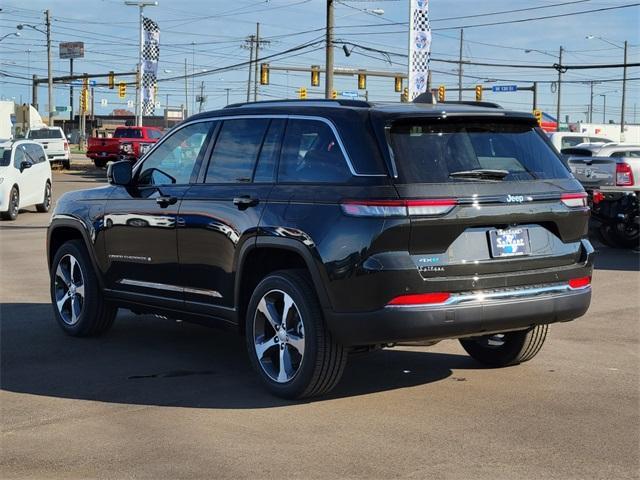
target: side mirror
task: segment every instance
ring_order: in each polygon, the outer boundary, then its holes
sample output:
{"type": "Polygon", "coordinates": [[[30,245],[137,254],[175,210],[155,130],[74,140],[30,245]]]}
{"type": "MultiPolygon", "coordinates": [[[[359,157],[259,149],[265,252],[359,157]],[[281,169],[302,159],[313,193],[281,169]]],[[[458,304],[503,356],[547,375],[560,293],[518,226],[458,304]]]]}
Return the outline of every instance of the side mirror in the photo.
{"type": "Polygon", "coordinates": [[[24,170],[32,167],[32,163],[31,163],[27,161],[22,161],[20,165],[20,172],[22,173],[24,170]]]}
{"type": "Polygon", "coordinates": [[[113,185],[117,185],[126,186],[130,184],[132,179],[132,164],[128,160],[119,161],[110,163],[107,168],[107,178],[109,183],[113,185]]]}

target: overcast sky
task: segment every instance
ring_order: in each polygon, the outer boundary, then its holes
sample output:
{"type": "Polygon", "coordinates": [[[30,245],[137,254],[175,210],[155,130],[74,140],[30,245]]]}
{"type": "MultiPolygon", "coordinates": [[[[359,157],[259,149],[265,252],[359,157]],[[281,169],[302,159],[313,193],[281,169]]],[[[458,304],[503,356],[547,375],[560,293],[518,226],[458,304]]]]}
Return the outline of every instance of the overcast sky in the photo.
{"type": "MultiPolygon", "coordinates": [[[[622,63],[624,50],[611,44],[629,43],[629,62],[640,62],[640,6],[581,14],[577,12],[634,4],[633,0],[429,0],[433,34],[432,58],[448,60],[459,58],[459,26],[464,26],[464,61],[549,67],[557,62],[559,46],[566,48],[562,64],[573,65],[622,63]],[[565,14],[571,15],[543,20],[479,27],[472,25],[565,14]],[[509,13],[496,13],[518,9],[530,10],[509,13]]],[[[184,74],[185,58],[188,72],[217,69],[248,60],[249,53],[243,46],[245,37],[255,32],[256,22],[260,22],[261,36],[270,42],[260,53],[263,57],[322,39],[326,8],[324,0],[180,0],[159,0],[159,6],[146,9],[147,16],[157,21],[161,29],[160,78],[184,74]]],[[[137,61],[137,8],[125,6],[121,0],[3,0],[0,15],[0,37],[17,30],[15,24],[24,23],[44,28],[43,10],[49,8],[53,17],[52,30],[54,75],[68,75],[69,61],[57,58],[59,41],[85,41],[85,58],[75,60],[75,72],[133,71],[137,61]]],[[[408,1],[352,1],[336,2],[336,40],[392,52],[390,57],[356,47],[348,58],[339,46],[335,52],[336,66],[406,72],[408,1]],[[384,9],[384,15],[370,14],[370,10],[384,9]]],[[[31,75],[46,76],[46,36],[29,28],[23,28],[20,37],[10,36],[0,42],[0,72],[14,77],[0,76],[0,96],[25,102],[30,99],[30,85],[25,79],[31,75]]],[[[555,116],[555,96],[551,91],[558,74],[550,69],[464,66],[464,87],[494,79],[500,84],[530,85],[535,80],[540,82],[539,103],[544,110],[555,116]]],[[[244,68],[212,74],[188,81],[188,103],[191,110],[193,86],[199,91],[202,80],[207,101],[202,109],[214,109],[226,105],[227,88],[231,102],[245,101],[248,69],[244,68]]],[[[297,87],[307,87],[310,97],[323,96],[323,85],[311,89],[309,73],[271,72],[271,85],[260,88],[260,99],[295,97],[297,87]]],[[[607,103],[607,120],[620,120],[622,82],[605,82],[594,85],[594,120],[602,121],[604,96],[607,103]]],[[[563,84],[563,114],[569,114],[571,121],[584,120],[589,101],[588,83],[563,84]]],[[[305,66],[324,63],[323,46],[319,44],[269,61],[273,66],[305,66]]],[[[531,92],[505,93],[485,92],[485,100],[496,101],[511,109],[531,110],[531,92]]],[[[577,82],[622,78],[622,69],[567,71],[562,80],[577,82]]],[[[178,106],[186,102],[184,80],[159,83],[160,102],[178,106]]],[[[367,87],[370,100],[397,100],[392,79],[369,78],[367,87]]],[[[433,84],[457,87],[457,64],[433,62],[433,84]]],[[[96,113],[109,113],[115,108],[125,108],[114,89],[96,88],[96,113]],[[98,105],[102,98],[109,103],[105,108],[98,105]]],[[[633,116],[640,103],[640,80],[628,81],[627,121],[640,123],[640,112],[633,116]]],[[[357,90],[356,78],[337,76],[336,88],[339,92],[357,90]]],[[[55,87],[55,105],[69,105],[69,87],[55,87]]],[[[39,88],[40,111],[45,111],[46,86],[39,88]]],[[[628,68],[628,78],[640,78],[640,67],[628,68]]],[[[128,89],[128,101],[134,99],[134,89],[128,89]]],[[[473,92],[466,92],[464,98],[473,99],[473,92]]],[[[451,91],[447,98],[458,97],[451,91]]]]}

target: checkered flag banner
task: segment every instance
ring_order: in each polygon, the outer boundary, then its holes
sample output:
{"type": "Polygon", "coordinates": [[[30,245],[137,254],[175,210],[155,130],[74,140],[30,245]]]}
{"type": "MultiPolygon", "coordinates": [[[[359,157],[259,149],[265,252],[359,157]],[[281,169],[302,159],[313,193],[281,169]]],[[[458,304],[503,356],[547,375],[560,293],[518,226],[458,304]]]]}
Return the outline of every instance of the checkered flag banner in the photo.
{"type": "Polygon", "coordinates": [[[428,14],[429,0],[411,0],[409,40],[409,74],[408,78],[409,100],[411,101],[419,95],[427,90],[427,80],[430,63],[431,43],[432,37],[428,14]]]}
{"type": "Polygon", "coordinates": [[[142,91],[142,115],[153,115],[155,108],[155,95],[157,80],[157,71],[159,56],[159,39],[160,31],[158,25],[151,19],[143,17],[143,38],[141,67],[142,91]]]}

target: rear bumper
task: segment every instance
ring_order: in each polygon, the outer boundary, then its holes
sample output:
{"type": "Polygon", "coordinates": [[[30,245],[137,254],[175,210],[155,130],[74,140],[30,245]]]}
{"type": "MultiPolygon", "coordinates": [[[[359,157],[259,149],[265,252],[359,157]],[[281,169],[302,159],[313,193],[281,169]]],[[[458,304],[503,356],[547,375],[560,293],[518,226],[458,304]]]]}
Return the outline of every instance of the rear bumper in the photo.
{"type": "Polygon", "coordinates": [[[461,294],[457,300],[448,304],[398,307],[389,306],[373,312],[351,313],[337,313],[326,310],[325,317],[329,328],[338,341],[345,345],[365,345],[406,341],[446,339],[523,329],[534,325],[570,321],[585,314],[590,304],[591,286],[573,291],[562,285],[533,286],[515,291],[507,291],[501,295],[479,293],[461,294]]]}
{"type": "Polygon", "coordinates": [[[107,153],[103,155],[104,152],[87,152],[86,155],[89,158],[93,160],[117,161],[119,157],[119,154],[117,154],[107,153]]]}

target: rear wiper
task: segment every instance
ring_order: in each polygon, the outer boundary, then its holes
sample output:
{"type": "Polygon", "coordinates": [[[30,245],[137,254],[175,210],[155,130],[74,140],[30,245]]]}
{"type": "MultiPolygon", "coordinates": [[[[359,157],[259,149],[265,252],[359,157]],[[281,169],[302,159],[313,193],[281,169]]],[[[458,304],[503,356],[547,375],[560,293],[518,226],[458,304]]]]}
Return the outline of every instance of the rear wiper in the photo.
{"type": "Polygon", "coordinates": [[[474,170],[461,171],[451,172],[449,175],[450,178],[465,178],[478,179],[497,180],[501,180],[505,177],[511,173],[507,170],[491,169],[476,169],[474,170]]]}

